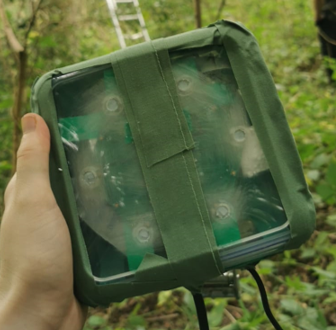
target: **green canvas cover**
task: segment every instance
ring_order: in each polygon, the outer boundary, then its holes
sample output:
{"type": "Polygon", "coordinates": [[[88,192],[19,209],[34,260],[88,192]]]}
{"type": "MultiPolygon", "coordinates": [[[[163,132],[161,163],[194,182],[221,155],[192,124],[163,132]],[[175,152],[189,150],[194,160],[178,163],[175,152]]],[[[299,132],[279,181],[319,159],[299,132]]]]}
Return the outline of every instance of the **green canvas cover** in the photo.
{"type": "MultiPolygon", "coordinates": [[[[219,47],[225,50],[245,107],[260,143],[289,223],[290,237],[285,248],[290,249],[297,248],[309,238],[315,227],[315,209],[303,173],[301,162],[281,104],[271,76],[265,64],[256,41],[252,34],[239,24],[225,21],[219,21],[207,27],[168,38],[160,39],[127,48],[105,56],[52,71],[37,80],[33,87],[31,101],[33,111],[39,114],[46,120],[51,132],[50,179],[55,196],[69,226],[73,246],[76,294],[83,303],[93,306],[104,305],[133,296],[183,286],[196,291],[204,281],[214,278],[227,270],[223,264],[217,245],[202,187],[195,163],[194,149],[195,145],[187,115],[183,112],[178,97],[169,54],[182,51],[186,52],[213,46],[219,47]],[[87,249],[80,226],[75,194],[59,127],[52,82],[54,77],[101,66],[112,67],[117,85],[125,101],[124,110],[128,122],[126,138],[134,143],[151,204],[160,233],[166,254],[160,257],[148,249],[143,260],[131,260],[135,264],[140,264],[131,280],[113,281],[103,284],[96,280],[91,267],[87,249]]],[[[97,134],[92,131],[81,134],[97,134]]]]}

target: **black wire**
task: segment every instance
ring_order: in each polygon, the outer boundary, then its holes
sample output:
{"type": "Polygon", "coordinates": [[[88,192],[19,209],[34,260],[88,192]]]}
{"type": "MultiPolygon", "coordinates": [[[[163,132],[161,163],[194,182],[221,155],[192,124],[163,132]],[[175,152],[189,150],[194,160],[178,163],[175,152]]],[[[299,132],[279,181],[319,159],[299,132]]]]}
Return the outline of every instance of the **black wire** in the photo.
{"type": "MultiPolygon", "coordinates": [[[[255,268],[250,267],[246,269],[251,273],[257,284],[259,289],[262,302],[265,312],[269,320],[276,330],[283,330],[282,328],[275,318],[270,308],[266,291],[263,283],[260,277],[255,268]]],[[[207,313],[203,297],[201,293],[193,293],[193,296],[196,308],[199,325],[200,330],[209,330],[209,326],[208,322],[207,313]]]]}
{"type": "Polygon", "coordinates": [[[196,308],[199,326],[200,330],[209,330],[209,326],[208,322],[207,313],[204,301],[204,299],[201,293],[193,293],[193,296],[196,308]]]}
{"type": "Polygon", "coordinates": [[[259,275],[255,269],[256,268],[247,268],[247,269],[251,274],[255,280],[258,286],[260,293],[263,306],[266,314],[269,320],[272,324],[276,330],[283,330],[282,328],[277,321],[271,311],[268,300],[266,291],[263,283],[259,275]]]}

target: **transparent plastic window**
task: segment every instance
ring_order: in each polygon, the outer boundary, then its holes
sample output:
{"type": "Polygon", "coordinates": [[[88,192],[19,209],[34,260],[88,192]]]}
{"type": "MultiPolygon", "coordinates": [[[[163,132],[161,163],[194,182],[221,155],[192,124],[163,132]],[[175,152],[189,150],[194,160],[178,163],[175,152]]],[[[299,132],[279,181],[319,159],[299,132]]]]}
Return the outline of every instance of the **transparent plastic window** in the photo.
{"type": "MultiPolygon", "coordinates": [[[[82,70],[53,78],[53,92],[57,110],[60,132],[64,146],[74,189],[81,226],[89,256],[93,274],[97,281],[122,280],[138,268],[146,253],[152,253],[166,257],[165,251],[150,202],[129,125],[125,116],[123,98],[118,89],[112,68],[108,65],[82,70]]],[[[171,53],[171,63],[181,106],[196,144],[193,153],[210,216],[216,241],[225,267],[235,267],[270,254],[282,248],[289,237],[287,219],[257,136],[247,113],[227,57],[223,48],[209,47],[203,49],[171,53]]]]}

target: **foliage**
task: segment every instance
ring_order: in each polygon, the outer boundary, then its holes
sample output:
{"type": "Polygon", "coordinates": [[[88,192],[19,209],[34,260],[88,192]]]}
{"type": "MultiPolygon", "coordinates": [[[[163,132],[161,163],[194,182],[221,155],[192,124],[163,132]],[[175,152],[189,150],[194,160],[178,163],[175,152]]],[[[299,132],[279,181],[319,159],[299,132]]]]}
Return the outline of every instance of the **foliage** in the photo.
{"type": "MultiPolygon", "coordinates": [[[[241,22],[253,32],[258,40],[267,64],[274,78],[278,92],[284,106],[302,160],[307,181],[313,194],[317,209],[317,230],[310,241],[297,251],[288,251],[282,255],[261,262],[259,268],[269,293],[270,302],[277,317],[287,330],[336,330],[336,209],[336,121],[335,86],[328,85],[323,60],[320,55],[310,0],[302,0],[227,0],[221,15],[225,18],[241,22]]],[[[118,49],[118,43],[104,1],[83,0],[44,0],[36,25],[29,38],[29,72],[27,80],[27,94],[35,78],[51,69],[105,54],[118,49]]],[[[93,310],[84,329],[89,330],[134,329],[197,329],[197,321],[191,296],[186,290],[180,289],[130,299],[112,306],[106,310],[93,310]]],[[[206,300],[211,328],[221,330],[272,329],[264,314],[255,282],[243,272],[241,276],[241,302],[230,299],[206,300]]],[[[1,138],[0,159],[0,193],[1,197],[10,173],[11,135],[12,125],[10,110],[13,100],[13,77],[15,73],[15,62],[6,45],[4,35],[0,29],[0,134],[1,138]]],[[[145,19],[152,38],[162,37],[194,29],[193,1],[167,0],[140,0],[145,19]]],[[[6,8],[13,27],[20,37],[29,16],[29,8],[22,5],[22,0],[7,1],[6,8]]],[[[221,1],[202,0],[203,25],[214,22],[221,1]]],[[[28,102],[25,110],[30,111],[28,102]]]]}

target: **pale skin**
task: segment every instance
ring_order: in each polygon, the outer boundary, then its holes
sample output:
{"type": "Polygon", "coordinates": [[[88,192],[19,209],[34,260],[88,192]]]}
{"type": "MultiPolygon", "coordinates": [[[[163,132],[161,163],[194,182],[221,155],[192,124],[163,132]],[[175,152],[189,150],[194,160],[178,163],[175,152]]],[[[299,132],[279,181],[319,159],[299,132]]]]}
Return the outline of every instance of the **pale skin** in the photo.
{"type": "Polygon", "coordinates": [[[56,202],[50,186],[49,175],[49,163],[50,135],[47,125],[39,115],[29,114],[22,118],[23,136],[18,153],[17,172],[8,185],[5,195],[5,210],[1,224],[0,237],[0,329],[23,330],[82,330],[86,317],[86,310],[76,299],[73,292],[73,265],[70,235],[64,218],[56,202]]]}

